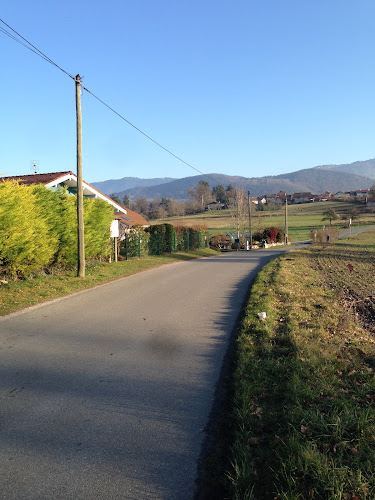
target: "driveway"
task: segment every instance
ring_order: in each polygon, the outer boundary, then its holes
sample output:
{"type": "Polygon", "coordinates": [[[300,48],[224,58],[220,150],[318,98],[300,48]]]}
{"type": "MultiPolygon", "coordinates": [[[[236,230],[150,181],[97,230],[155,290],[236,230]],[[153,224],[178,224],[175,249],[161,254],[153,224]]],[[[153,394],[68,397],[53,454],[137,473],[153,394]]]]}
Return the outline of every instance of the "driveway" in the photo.
{"type": "Polygon", "coordinates": [[[231,253],[162,267],[123,279],[0,319],[1,398],[0,415],[0,498],[9,500],[58,499],[193,499],[197,465],[217,382],[229,339],[250,284],[261,266],[285,250],[231,253]]]}

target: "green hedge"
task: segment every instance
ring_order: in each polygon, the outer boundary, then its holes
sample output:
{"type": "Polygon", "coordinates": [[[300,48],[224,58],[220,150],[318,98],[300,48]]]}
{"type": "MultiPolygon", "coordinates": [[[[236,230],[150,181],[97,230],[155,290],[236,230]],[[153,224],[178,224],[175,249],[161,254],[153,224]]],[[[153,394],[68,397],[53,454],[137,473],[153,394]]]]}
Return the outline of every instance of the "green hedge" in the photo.
{"type": "Polygon", "coordinates": [[[135,257],[140,257],[146,255],[160,255],[164,253],[180,252],[192,250],[200,248],[208,248],[208,235],[206,231],[202,230],[183,227],[175,227],[170,224],[157,224],[144,229],[140,227],[135,227],[126,234],[126,238],[121,244],[121,253],[128,258],[135,257]]]}
{"type": "MultiPolygon", "coordinates": [[[[23,185],[13,181],[0,182],[0,272],[17,277],[21,277],[52,265],[58,265],[66,267],[74,265],[77,260],[77,232],[76,197],[67,194],[65,190],[52,191],[41,185],[23,185]]],[[[88,199],[84,198],[85,237],[86,259],[109,256],[110,251],[110,226],[113,219],[113,208],[107,202],[97,199],[88,199]]]]}
{"type": "Polygon", "coordinates": [[[126,256],[126,258],[141,257],[149,254],[149,244],[150,234],[145,232],[144,228],[135,226],[134,228],[130,229],[125,238],[120,244],[121,245],[120,250],[121,254],[126,256]]]}

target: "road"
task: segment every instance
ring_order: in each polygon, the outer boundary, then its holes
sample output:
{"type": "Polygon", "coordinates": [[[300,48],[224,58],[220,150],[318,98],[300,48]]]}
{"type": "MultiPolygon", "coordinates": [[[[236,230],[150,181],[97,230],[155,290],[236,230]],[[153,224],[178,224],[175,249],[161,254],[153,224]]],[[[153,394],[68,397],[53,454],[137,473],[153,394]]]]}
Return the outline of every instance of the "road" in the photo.
{"type": "Polygon", "coordinates": [[[9,500],[74,499],[158,499],[193,499],[198,460],[217,382],[230,335],[250,284],[258,271],[268,260],[285,251],[281,250],[231,253],[162,267],[123,279],[0,319],[1,398],[0,415],[0,498],[9,500]]]}
{"type": "Polygon", "coordinates": [[[370,225],[372,226],[368,226],[359,228],[353,228],[346,230],[340,231],[339,234],[339,239],[343,238],[360,233],[365,232],[370,230],[375,229],[375,227],[374,225],[370,225]]]}

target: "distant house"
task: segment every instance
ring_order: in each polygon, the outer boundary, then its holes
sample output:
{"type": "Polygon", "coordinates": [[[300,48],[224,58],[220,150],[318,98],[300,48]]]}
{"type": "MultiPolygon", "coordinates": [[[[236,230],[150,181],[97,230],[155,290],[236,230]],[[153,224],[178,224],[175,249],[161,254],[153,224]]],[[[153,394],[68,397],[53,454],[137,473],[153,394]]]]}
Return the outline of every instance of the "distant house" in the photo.
{"type": "Polygon", "coordinates": [[[290,197],[284,192],[278,192],[280,193],[272,194],[267,194],[262,198],[265,198],[267,204],[285,204],[285,200],[288,199],[289,201],[290,197]]]}
{"type": "Polygon", "coordinates": [[[371,207],[375,207],[375,197],[370,197],[370,195],[367,199],[366,206],[371,207]]]}
{"type": "Polygon", "coordinates": [[[303,192],[299,193],[293,193],[291,196],[292,201],[296,204],[312,202],[316,200],[315,199],[314,195],[310,192],[303,192]]]}
{"type": "Polygon", "coordinates": [[[327,201],[331,199],[333,195],[332,194],[332,193],[327,191],[325,192],[320,195],[319,196],[319,200],[316,201],[327,201]]]}
{"type": "Polygon", "coordinates": [[[281,201],[279,195],[280,194],[267,194],[263,196],[266,200],[266,203],[269,204],[276,203],[280,203],[281,201]]]}
{"type": "Polygon", "coordinates": [[[370,189],[366,189],[364,190],[357,190],[353,192],[353,196],[354,196],[358,199],[365,199],[368,195],[369,197],[370,189]]]}
{"type": "Polygon", "coordinates": [[[205,210],[220,210],[224,208],[225,204],[217,201],[215,201],[206,205],[205,210]]]}
{"type": "Polygon", "coordinates": [[[348,197],[349,195],[350,197],[350,192],[342,192],[340,191],[336,193],[333,196],[333,198],[339,199],[343,199],[348,197]]]}
{"type": "MultiPolygon", "coordinates": [[[[141,216],[118,203],[99,191],[83,180],[83,195],[88,198],[96,198],[104,200],[114,208],[114,220],[111,227],[111,236],[117,236],[121,232],[120,225],[125,226],[129,228],[136,225],[140,225],[145,227],[149,225],[147,221],[141,216]]],[[[77,175],[70,171],[61,172],[36,174],[7,177],[0,177],[0,182],[11,180],[16,181],[22,184],[30,185],[35,184],[44,184],[47,189],[56,190],[60,188],[66,188],[67,192],[72,195],[77,195],[77,175]]]]}

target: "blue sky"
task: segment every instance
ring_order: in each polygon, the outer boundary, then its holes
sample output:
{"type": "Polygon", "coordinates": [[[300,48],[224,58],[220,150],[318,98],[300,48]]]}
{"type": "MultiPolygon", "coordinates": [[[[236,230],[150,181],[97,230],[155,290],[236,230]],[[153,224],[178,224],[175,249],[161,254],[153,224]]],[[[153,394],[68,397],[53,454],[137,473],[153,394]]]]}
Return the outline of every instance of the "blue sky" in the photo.
{"type": "MultiPolygon", "coordinates": [[[[324,164],[348,163],[375,157],[375,2],[371,0],[246,0],[159,0],[125,0],[99,1],[67,0],[63,2],[14,0],[2,4],[0,17],[70,74],[84,76],[82,84],[151,137],[202,172],[256,177],[283,173],[324,164]]],[[[75,91],[73,80],[0,32],[1,97],[0,141],[0,173],[4,175],[28,174],[32,160],[38,161],[40,172],[76,170],[75,91]]],[[[84,179],[90,182],[126,177],[184,177],[198,174],[153,144],[84,91],[82,101],[84,179]]]]}

